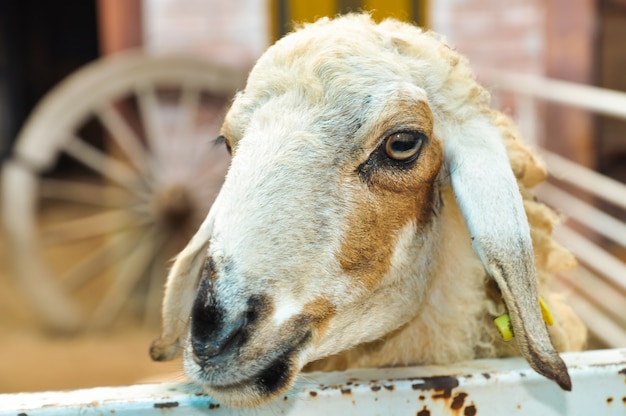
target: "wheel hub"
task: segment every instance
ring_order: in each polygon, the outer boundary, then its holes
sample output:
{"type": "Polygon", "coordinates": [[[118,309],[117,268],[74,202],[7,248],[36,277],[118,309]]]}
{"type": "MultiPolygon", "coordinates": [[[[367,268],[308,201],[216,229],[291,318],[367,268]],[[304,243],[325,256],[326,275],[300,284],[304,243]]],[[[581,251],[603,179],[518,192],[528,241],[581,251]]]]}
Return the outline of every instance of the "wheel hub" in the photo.
{"type": "Polygon", "coordinates": [[[195,205],[193,196],[189,189],[183,185],[175,185],[157,192],[154,199],[156,215],[159,222],[164,224],[169,227],[177,228],[186,224],[192,217],[195,210],[195,205]]]}

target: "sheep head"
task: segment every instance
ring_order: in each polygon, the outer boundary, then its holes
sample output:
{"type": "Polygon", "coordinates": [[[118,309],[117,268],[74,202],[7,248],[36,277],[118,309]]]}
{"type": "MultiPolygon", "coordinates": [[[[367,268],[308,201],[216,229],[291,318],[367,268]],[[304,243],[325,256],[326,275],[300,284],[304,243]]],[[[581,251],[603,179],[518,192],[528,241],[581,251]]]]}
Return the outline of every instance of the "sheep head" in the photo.
{"type": "Polygon", "coordinates": [[[539,310],[531,239],[520,193],[498,129],[494,126],[486,92],[475,82],[466,62],[436,37],[417,28],[391,20],[376,25],[367,15],[353,15],[333,20],[321,20],[283,38],[260,58],[243,90],[236,97],[224,123],[221,138],[232,153],[232,162],[223,187],[203,225],[174,263],[165,291],[162,337],[154,343],[150,354],[157,360],[171,359],[183,348],[186,373],[219,400],[234,406],[258,405],[285,393],[306,363],[379,338],[416,317],[435,275],[436,262],[446,261],[438,242],[440,234],[441,193],[451,189],[467,226],[475,252],[489,275],[497,282],[509,312],[520,351],[537,371],[570,389],[568,371],[553,348],[539,310]]]}

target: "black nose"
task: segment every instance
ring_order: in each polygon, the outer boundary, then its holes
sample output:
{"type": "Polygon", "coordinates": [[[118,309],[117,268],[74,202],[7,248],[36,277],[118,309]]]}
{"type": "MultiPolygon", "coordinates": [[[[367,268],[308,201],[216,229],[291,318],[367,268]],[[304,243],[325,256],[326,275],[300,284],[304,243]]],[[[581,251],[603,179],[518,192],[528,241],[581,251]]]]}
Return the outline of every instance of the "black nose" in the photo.
{"type": "Polygon", "coordinates": [[[232,318],[228,316],[225,312],[211,297],[209,278],[203,278],[199,287],[198,294],[194,302],[191,317],[191,346],[196,357],[204,361],[214,359],[233,350],[243,342],[244,328],[246,324],[246,314],[232,318]]]}

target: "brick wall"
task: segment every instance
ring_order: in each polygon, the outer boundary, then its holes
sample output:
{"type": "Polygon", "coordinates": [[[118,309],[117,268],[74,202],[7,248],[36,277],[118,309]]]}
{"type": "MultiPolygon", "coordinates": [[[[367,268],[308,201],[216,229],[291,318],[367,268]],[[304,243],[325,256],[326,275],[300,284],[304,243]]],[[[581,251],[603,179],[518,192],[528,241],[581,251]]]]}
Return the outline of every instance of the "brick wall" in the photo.
{"type": "Polygon", "coordinates": [[[541,0],[437,0],[430,2],[430,25],[432,29],[445,35],[449,42],[469,58],[475,68],[484,67],[515,70],[519,72],[543,74],[546,48],[545,35],[545,25],[546,13],[545,2],[541,0]]]}
{"type": "MultiPolygon", "coordinates": [[[[539,75],[591,84],[594,67],[594,26],[596,0],[456,0],[430,0],[428,22],[430,27],[445,36],[451,44],[467,57],[480,78],[480,68],[492,68],[539,75]]],[[[144,43],[149,50],[160,52],[183,51],[205,56],[215,61],[250,67],[270,43],[270,31],[269,0],[144,0],[144,43]]],[[[536,133],[531,135],[539,142],[586,165],[594,165],[593,132],[593,120],[583,112],[549,106],[536,107],[536,133]]],[[[501,108],[512,115],[516,113],[515,102],[509,97],[502,97],[501,108]]]]}
{"type": "MultiPolygon", "coordinates": [[[[430,27],[444,35],[454,47],[469,58],[472,66],[480,79],[481,68],[497,69],[543,76],[582,83],[592,84],[596,63],[594,52],[595,38],[596,0],[431,0],[430,5],[430,27]]],[[[551,104],[539,103],[534,108],[535,122],[520,126],[528,141],[535,142],[588,166],[595,166],[594,124],[593,116],[585,111],[551,104]]],[[[512,97],[502,96],[498,107],[514,117],[516,112],[516,103],[512,97]]]]}
{"type": "MultiPolygon", "coordinates": [[[[240,0],[236,2],[227,0],[144,0],[144,40],[147,48],[157,52],[188,51],[231,63],[254,61],[270,43],[270,21],[268,0],[240,0]]],[[[433,29],[445,35],[450,42],[471,59],[475,66],[484,66],[543,74],[545,58],[545,29],[546,7],[543,0],[433,0],[429,4],[430,15],[428,20],[433,29]]]]}
{"type": "MultiPolygon", "coordinates": [[[[546,19],[546,9],[543,0],[438,0],[430,2],[430,25],[432,29],[444,35],[450,44],[461,53],[469,58],[470,64],[480,79],[482,68],[503,70],[540,75],[545,75],[546,47],[545,31],[546,19]]],[[[541,108],[535,106],[525,117],[531,117],[519,127],[526,140],[531,143],[540,143],[544,141],[545,121],[541,108]]],[[[518,104],[513,95],[499,94],[494,97],[494,106],[515,118],[518,104]]]]}
{"type": "Polygon", "coordinates": [[[186,52],[204,56],[215,61],[249,68],[268,46],[270,31],[269,27],[268,6],[266,0],[144,0],[144,43],[148,50],[158,52],[186,52]]]}

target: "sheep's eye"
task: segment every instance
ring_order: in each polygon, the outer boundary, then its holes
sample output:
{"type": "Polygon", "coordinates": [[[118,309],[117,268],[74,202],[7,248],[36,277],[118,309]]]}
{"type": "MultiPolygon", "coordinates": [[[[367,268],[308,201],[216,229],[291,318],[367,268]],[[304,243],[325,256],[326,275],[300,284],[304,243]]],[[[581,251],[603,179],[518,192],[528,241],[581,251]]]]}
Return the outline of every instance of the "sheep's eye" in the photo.
{"type": "Polygon", "coordinates": [[[225,144],[228,153],[232,155],[232,149],[230,144],[226,137],[222,135],[220,135],[214,140],[215,144],[225,144]]]}
{"type": "Polygon", "coordinates": [[[395,133],[389,136],[386,140],[384,148],[387,156],[392,159],[399,161],[408,161],[414,159],[419,154],[424,142],[424,137],[421,133],[413,132],[398,132],[400,133],[395,133]]]}

